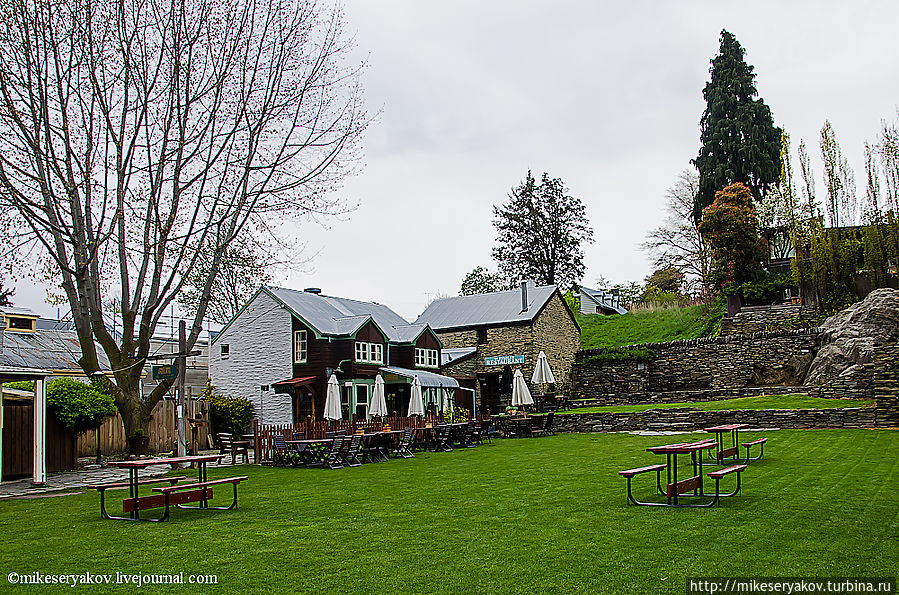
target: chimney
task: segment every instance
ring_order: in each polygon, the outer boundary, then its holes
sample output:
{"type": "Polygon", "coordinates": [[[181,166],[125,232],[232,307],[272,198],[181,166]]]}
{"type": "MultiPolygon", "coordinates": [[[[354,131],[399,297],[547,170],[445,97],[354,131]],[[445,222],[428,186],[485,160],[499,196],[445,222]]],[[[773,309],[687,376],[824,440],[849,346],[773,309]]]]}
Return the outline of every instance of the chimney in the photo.
{"type": "Polygon", "coordinates": [[[0,312],[0,351],[2,351],[4,342],[4,332],[7,327],[7,320],[3,312],[0,312]]]}
{"type": "Polygon", "coordinates": [[[528,282],[525,278],[520,281],[521,293],[521,299],[522,305],[521,312],[526,312],[528,309],[528,282]]]}

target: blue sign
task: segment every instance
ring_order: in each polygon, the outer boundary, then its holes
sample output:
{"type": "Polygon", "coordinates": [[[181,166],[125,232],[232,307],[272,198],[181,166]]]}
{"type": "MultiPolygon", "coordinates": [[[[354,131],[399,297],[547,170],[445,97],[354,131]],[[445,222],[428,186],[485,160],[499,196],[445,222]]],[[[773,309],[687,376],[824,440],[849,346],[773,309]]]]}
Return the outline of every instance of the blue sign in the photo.
{"type": "Polygon", "coordinates": [[[484,361],[486,366],[499,366],[504,365],[525,364],[525,357],[522,355],[515,355],[513,356],[486,357],[484,361]]]}

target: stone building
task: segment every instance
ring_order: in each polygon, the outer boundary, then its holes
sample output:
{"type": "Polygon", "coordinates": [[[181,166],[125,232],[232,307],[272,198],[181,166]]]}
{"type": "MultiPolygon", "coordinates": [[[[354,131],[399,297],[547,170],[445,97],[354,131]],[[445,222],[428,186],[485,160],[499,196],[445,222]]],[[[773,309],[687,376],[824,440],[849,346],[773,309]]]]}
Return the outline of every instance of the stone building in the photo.
{"type": "MultiPolygon", "coordinates": [[[[459,380],[460,385],[475,390],[473,407],[482,412],[488,409],[495,413],[509,404],[511,393],[511,378],[514,368],[520,367],[529,383],[540,351],[545,352],[558,384],[568,386],[574,356],[580,347],[580,329],[573,314],[557,286],[537,286],[522,282],[521,289],[434,300],[415,323],[428,324],[436,332],[444,347],[442,372],[459,380]]],[[[530,386],[532,393],[540,393],[542,387],[530,386]]],[[[457,398],[457,404],[464,406],[457,398]]]]}

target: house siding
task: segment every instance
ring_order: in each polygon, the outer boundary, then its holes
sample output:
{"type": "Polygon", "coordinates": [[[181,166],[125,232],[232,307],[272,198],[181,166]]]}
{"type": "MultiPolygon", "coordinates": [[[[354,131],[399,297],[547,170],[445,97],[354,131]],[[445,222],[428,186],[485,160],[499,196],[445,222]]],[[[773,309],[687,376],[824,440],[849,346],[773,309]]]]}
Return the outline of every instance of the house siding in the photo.
{"type": "Polygon", "coordinates": [[[255,415],[263,424],[292,424],[292,404],[290,395],[275,395],[272,391],[262,394],[259,387],[292,377],[292,326],[290,313],[264,291],[257,294],[255,298],[214,342],[209,354],[210,374],[213,383],[221,394],[244,397],[253,402],[255,415]],[[221,356],[221,347],[224,343],[229,345],[229,355],[224,360],[221,356]]]}

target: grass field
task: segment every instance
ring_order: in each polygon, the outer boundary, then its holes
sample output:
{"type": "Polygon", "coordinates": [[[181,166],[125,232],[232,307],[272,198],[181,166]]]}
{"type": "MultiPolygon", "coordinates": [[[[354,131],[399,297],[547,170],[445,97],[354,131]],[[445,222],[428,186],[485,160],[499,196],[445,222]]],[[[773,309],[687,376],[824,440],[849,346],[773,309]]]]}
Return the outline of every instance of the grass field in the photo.
{"type": "Polygon", "coordinates": [[[700,305],[683,308],[676,308],[653,311],[635,311],[624,315],[606,316],[593,314],[589,315],[579,315],[577,319],[581,329],[581,345],[583,349],[612,347],[651,342],[663,342],[700,337],[709,330],[711,324],[708,318],[711,314],[707,306],[700,305]]]}
{"type": "Polygon", "coordinates": [[[749,397],[743,397],[716,401],[625,405],[585,407],[558,413],[565,414],[609,412],[637,412],[652,409],[661,409],[690,407],[708,411],[737,410],[786,409],[815,409],[861,407],[874,406],[874,399],[835,399],[811,397],[800,394],[785,394],[783,395],[764,395],[749,397]]]}
{"type": "MultiPolygon", "coordinates": [[[[239,510],[227,512],[176,512],[171,522],[155,524],[100,520],[96,492],[50,498],[0,501],[0,564],[6,573],[202,573],[218,575],[218,587],[170,587],[170,592],[391,593],[684,593],[688,576],[894,576],[899,575],[899,432],[863,430],[771,431],[763,460],[753,463],[744,475],[744,493],[713,509],[653,509],[627,505],[620,470],[660,462],[644,448],[673,439],[622,434],[560,435],[545,438],[496,441],[491,445],[336,471],[245,467],[210,470],[211,477],[248,473],[250,480],[241,486],[239,510]]],[[[162,592],[164,587],[118,587],[94,592],[162,592]]],[[[637,479],[636,489],[650,487],[637,479]]]]}

